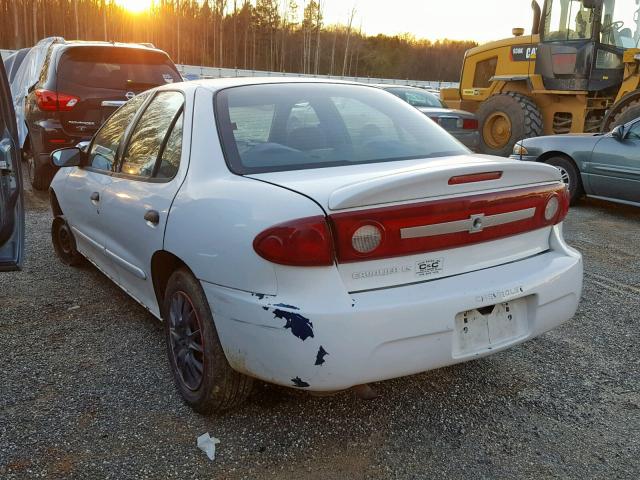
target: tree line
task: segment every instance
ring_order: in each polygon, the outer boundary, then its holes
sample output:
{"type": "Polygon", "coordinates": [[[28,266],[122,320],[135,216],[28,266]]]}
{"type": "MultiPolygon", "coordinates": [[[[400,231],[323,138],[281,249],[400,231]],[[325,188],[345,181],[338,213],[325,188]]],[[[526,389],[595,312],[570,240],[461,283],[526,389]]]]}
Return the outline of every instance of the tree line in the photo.
{"type": "Polygon", "coordinates": [[[0,0],[0,46],[6,50],[31,46],[44,37],[61,36],[67,39],[98,40],[121,42],[148,42],[168,52],[176,63],[221,67],[284,72],[424,80],[457,81],[465,51],[477,44],[471,42],[446,40],[434,41],[418,39],[409,34],[367,36],[357,24],[357,11],[353,9],[343,23],[330,25],[324,22],[324,0],[155,0],[150,9],[140,13],[132,13],[113,0],[0,0]]]}

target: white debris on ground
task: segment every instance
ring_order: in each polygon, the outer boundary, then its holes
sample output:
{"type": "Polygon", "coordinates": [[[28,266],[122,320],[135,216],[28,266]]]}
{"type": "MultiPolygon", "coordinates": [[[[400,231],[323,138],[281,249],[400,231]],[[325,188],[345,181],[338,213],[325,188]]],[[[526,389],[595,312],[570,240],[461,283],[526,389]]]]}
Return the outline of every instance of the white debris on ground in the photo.
{"type": "Polygon", "coordinates": [[[220,443],[220,440],[214,437],[211,437],[208,432],[198,437],[197,441],[197,445],[199,449],[206,453],[208,457],[211,461],[215,460],[216,449],[216,445],[220,443]]]}

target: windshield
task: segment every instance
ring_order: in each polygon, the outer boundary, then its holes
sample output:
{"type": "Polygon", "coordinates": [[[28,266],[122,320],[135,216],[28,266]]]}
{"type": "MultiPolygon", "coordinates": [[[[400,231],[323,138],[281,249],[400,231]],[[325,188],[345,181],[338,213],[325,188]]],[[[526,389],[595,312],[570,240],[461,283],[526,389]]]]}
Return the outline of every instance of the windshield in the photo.
{"type": "Polygon", "coordinates": [[[639,6],[637,1],[633,0],[605,0],[603,3],[601,34],[601,42],[605,44],[616,46],[623,49],[634,48],[639,44],[640,36],[640,28],[639,6]]]}
{"type": "Polygon", "coordinates": [[[469,153],[466,148],[416,109],[376,88],[352,85],[304,83],[275,84],[242,86],[220,91],[216,96],[216,116],[225,151],[225,156],[232,171],[240,174],[295,170],[457,155],[469,153]]]}
{"type": "Polygon", "coordinates": [[[547,3],[547,10],[545,13],[546,24],[544,41],[584,40],[592,38],[593,25],[594,21],[594,10],[590,9],[584,8],[582,0],[552,0],[547,3]]]}
{"type": "Polygon", "coordinates": [[[385,90],[395,95],[411,105],[418,108],[446,108],[446,106],[442,103],[438,97],[428,92],[426,92],[412,88],[400,88],[393,87],[389,88],[385,88],[385,90]]]}

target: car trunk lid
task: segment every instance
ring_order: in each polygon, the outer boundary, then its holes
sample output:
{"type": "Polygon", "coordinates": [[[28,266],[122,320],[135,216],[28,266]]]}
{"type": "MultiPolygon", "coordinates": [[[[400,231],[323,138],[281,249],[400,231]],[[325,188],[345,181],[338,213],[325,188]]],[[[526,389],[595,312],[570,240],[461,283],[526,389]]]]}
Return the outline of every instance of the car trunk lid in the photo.
{"type": "Polygon", "coordinates": [[[327,213],[334,237],[338,268],[348,289],[353,292],[409,284],[458,274],[507,263],[549,250],[550,231],[560,213],[551,221],[545,220],[545,208],[550,197],[557,196],[561,204],[559,209],[565,208],[564,188],[557,170],[544,164],[528,163],[477,155],[470,155],[401,163],[379,164],[251,175],[256,178],[300,193],[315,200],[327,213]],[[371,252],[357,251],[357,245],[375,245],[376,240],[381,243],[371,252]],[[369,237],[371,227],[377,228],[379,233],[369,237]]]}

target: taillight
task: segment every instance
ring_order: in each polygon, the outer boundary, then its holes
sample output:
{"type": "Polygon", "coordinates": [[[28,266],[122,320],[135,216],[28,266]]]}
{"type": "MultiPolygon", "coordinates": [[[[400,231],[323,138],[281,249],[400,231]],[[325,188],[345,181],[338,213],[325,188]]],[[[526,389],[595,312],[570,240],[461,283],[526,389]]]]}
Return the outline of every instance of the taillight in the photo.
{"type": "Polygon", "coordinates": [[[79,101],[79,98],[68,94],[42,89],[38,89],[35,91],[37,107],[43,111],[70,111],[76,106],[79,101]]]}
{"type": "Polygon", "coordinates": [[[471,244],[495,240],[551,226],[564,220],[568,212],[569,200],[565,185],[548,187],[535,187],[420,203],[336,214],[330,216],[335,237],[336,257],[339,263],[343,263],[396,257],[456,248],[471,244]]]}
{"type": "Polygon", "coordinates": [[[497,180],[501,179],[503,172],[501,171],[497,171],[495,172],[485,172],[451,177],[448,182],[449,185],[459,185],[464,184],[481,182],[488,181],[497,180]]]}
{"type": "Polygon", "coordinates": [[[477,130],[479,127],[479,123],[477,119],[464,119],[463,122],[463,127],[461,127],[465,130],[477,130]]]}
{"type": "Polygon", "coordinates": [[[368,254],[376,250],[381,244],[383,236],[383,228],[378,224],[367,224],[369,225],[364,225],[358,228],[354,233],[351,240],[352,246],[355,251],[361,254],[368,254]]]}
{"type": "Polygon", "coordinates": [[[257,236],[253,243],[254,249],[262,258],[277,264],[293,266],[331,266],[334,262],[334,252],[331,232],[324,216],[317,216],[288,222],[269,228],[257,236]]]}

